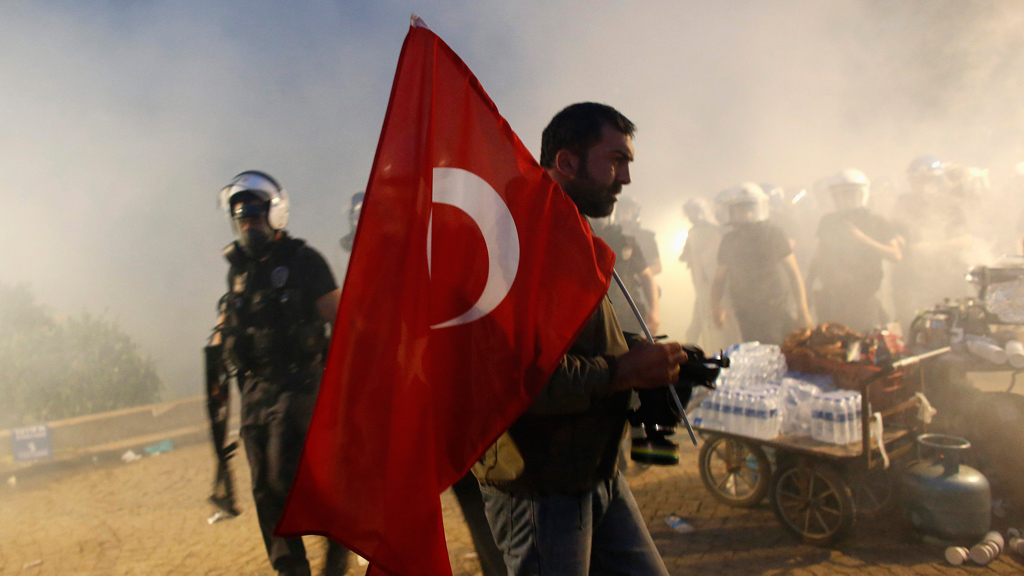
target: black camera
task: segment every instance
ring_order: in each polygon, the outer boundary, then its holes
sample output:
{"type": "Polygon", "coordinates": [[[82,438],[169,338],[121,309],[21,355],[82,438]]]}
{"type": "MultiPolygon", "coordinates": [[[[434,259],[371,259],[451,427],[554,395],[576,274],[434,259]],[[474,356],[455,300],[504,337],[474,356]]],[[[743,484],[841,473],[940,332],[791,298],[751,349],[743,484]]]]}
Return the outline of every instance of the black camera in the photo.
{"type": "Polygon", "coordinates": [[[687,353],[688,361],[681,365],[678,379],[675,384],[655,389],[637,391],[641,405],[630,414],[630,423],[635,427],[643,427],[644,439],[633,439],[630,456],[633,461],[647,464],[674,465],[679,463],[678,446],[667,437],[675,433],[675,427],[683,420],[683,413],[692,396],[694,386],[703,386],[713,390],[721,368],[729,368],[729,358],[721,352],[714,356],[708,356],[698,346],[684,345],[683,350],[687,353]],[[673,389],[678,397],[678,404],[672,394],[673,389]]]}

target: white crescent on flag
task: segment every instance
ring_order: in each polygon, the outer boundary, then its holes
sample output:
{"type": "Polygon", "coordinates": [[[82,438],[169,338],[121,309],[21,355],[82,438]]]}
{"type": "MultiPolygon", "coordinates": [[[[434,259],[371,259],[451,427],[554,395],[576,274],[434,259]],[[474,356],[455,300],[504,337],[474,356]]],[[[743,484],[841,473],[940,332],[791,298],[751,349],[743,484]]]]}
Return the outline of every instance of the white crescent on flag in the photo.
{"type": "MultiPolygon", "coordinates": [[[[469,323],[486,316],[500,304],[508,293],[516,277],[520,258],[520,246],[516,224],[504,200],[487,182],[474,173],[459,168],[435,167],[433,173],[432,202],[453,206],[466,213],[480,229],[485,243],[488,259],[488,274],[484,289],[475,304],[458,316],[431,326],[436,329],[469,323]]],[[[432,250],[431,241],[433,220],[432,215],[428,227],[427,250],[428,272],[430,268],[432,250]]]]}

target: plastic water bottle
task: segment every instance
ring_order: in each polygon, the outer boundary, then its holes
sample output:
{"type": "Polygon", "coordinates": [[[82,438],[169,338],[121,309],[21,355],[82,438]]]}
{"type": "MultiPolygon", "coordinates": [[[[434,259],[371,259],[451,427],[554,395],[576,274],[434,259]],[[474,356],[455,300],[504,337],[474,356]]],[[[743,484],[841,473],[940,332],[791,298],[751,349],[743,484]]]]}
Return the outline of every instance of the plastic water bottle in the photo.
{"type": "Polygon", "coordinates": [[[710,424],[707,415],[710,404],[709,400],[710,398],[710,394],[704,398],[699,406],[694,410],[694,414],[691,423],[696,427],[706,428],[710,429],[710,424]]]}
{"type": "Polygon", "coordinates": [[[833,442],[836,444],[845,444],[849,443],[849,431],[847,425],[847,402],[844,394],[831,399],[833,407],[834,421],[833,442]]]}
{"type": "Polygon", "coordinates": [[[718,389],[710,395],[712,417],[714,421],[713,424],[716,430],[723,431],[725,430],[724,416],[722,403],[724,395],[724,390],[718,389]]]}
{"type": "Polygon", "coordinates": [[[810,430],[812,438],[820,441],[823,436],[823,427],[824,419],[822,409],[823,399],[819,396],[815,396],[811,398],[811,423],[810,430]]]}
{"type": "Polygon", "coordinates": [[[1000,365],[1006,363],[1007,359],[1007,353],[1004,349],[985,339],[979,338],[968,338],[967,342],[967,346],[970,352],[995,364],[1000,365]]]}
{"type": "Polygon", "coordinates": [[[825,425],[824,432],[825,441],[833,444],[838,443],[837,420],[837,411],[838,405],[834,397],[827,397],[824,412],[825,425]]]}
{"type": "Polygon", "coordinates": [[[835,443],[836,435],[836,424],[835,420],[836,416],[834,399],[830,396],[826,396],[823,400],[823,418],[824,422],[823,429],[823,441],[829,443],[835,443]]]}
{"type": "Polygon", "coordinates": [[[1010,364],[1013,368],[1018,369],[1024,368],[1024,346],[1019,340],[1010,340],[1005,344],[1004,348],[1010,364]]]}
{"type": "Polygon", "coordinates": [[[855,394],[855,441],[859,442],[863,442],[863,430],[862,426],[863,412],[863,408],[862,404],[863,400],[860,393],[855,394]]]}
{"type": "Polygon", "coordinates": [[[780,399],[778,395],[766,397],[765,407],[767,412],[766,427],[761,439],[769,439],[777,437],[781,431],[782,421],[782,414],[779,408],[780,404],[780,399]]]}
{"type": "Polygon", "coordinates": [[[766,394],[763,399],[763,408],[758,408],[759,421],[762,427],[760,431],[760,438],[765,439],[770,439],[778,436],[781,429],[782,416],[779,409],[780,397],[776,394],[766,394]]]}
{"type": "Polygon", "coordinates": [[[693,412],[691,416],[691,423],[694,428],[709,428],[708,424],[705,419],[705,410],[704,405],[707,400],[705,399],[693,412]]]}
{"type": "Polygon", "coordinates": [[[762,391],[752,395],[752,412],[753,412],[751,436],[761,439],[765,439],[775,436],[770,433],[771,426],[770,419],[770,409],[769,405],[771,401],[767,392],[762,391]]]}
{"type": "Polygon", "coordinates": [[[748,394],[742,390],[738,390],[735,396],[734,415],[736,426],[736,430],[738,434],[745,435],[749,435],[749,428],[745,414],[748,394]]]}
{"type": "Polygon", "coordinates": [[[721,406],[723,430],[736,433],[739,424],[734,410],[736,406],[736,393],[730,390],[726,390],[723,395],[721,406]]]}
{"type": "Polygon", "coordinates": [[[750,430],[749,435],[756,438],[762,438],[765,430],[764,420],[766,419],[765,404],[766,392],[760,390],[751,393],[749,405],[747,414],[749,414],[750,430]]]}
{"type": "Polygon", "coordinates": [[[851,428],[851,442],[862,442],[862,423],[861,394],[857,392],[851,392],[850,397],[850,412],[849,421],[851,428]]]}
{"type": "Polygon", "coordinates": [[[855,407],[854,409],[852,395],[850,392],[846,392],[841,400],[841,408],[843,412],[843,421],[844,425],[841,437],[843,444],[848,444],[854,442],[855,407]]]}
{"type": "Polygon", "coordinates": [[[766,390],[761,390],[753,396],[753,428],[752,432],[755,437],[763,439],[770,433],[769,412],[769,398],[773,395],[766,390]]]}
{"type": "Polygon", "coordinates": [[[855,392],[848,392],[845,400],[846,420],[846,431],[847,443],[851,443],[857,441],[857,433],[859,430],[859,422],[856,417],[856,407],[858,402],[855,392]]]}
{"type": "Polygon", "coordinates": [[[706,402],[710,402],[708,418],[713,429],[719,431],[724,431],[721,402],[723,393],[721,390],[715,390],[706,400],[706,402]]]}
{"type": "Polygon", "coordinates": [[[746,395],[741,388],[734,393],[733,402],[733,411],[734,429],[737,434],[743,435],[747,435],[747,429],[744,411],[746,399],[746,395]]]}
{"type": "Polygon", "coordinates": [[[730,431],[730,418],[731,414],[730,397],[730,391],[727,389],[720,389],[717,395],[717,400],[718,404],[717,408],[719,426],[722,431],[730,431]]]}
{"type": "Polygon", "coordinates": [[[834,399],[836,414],[836,443],[841,445],[851,443],[850,437],[849,420],[848,414],[849,410],[848,393],[844,392],[834,399]]]}
{"type": "Polygon", "coordinates": [[[744,413],[742,423],[743,435],[757,437],[757,428],[758,424],[757,417],[757,399],[758,393],[754,392],[747,392],[742,395],[741,407],[742,405],[744,413]]]}
{"type": "Polygon", "coordinates": [[[815,402],[812,417],[812,437],[818,441],[833,444],[839,443],[840,427],[837,421],[841,412],[845,421],[845,413],[840,401],[838,401],[836,392],[818,395],[813,398],[815,402]]]}

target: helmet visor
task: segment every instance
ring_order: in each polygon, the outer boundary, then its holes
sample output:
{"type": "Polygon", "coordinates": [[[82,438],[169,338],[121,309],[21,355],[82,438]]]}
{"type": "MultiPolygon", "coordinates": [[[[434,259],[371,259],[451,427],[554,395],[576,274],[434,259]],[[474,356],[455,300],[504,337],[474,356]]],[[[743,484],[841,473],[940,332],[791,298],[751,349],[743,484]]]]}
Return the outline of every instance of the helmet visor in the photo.
{"type": "Polygon", "coordinates": [[[246,193],[265,202],[270,202],[274,199],[279,197],[283,194],[274,181],[260,173],[254,172],[245,172],[236,177],[230,184],[222,189],[219,195],[220,204],[222,209],[227,210],[233,206],[239,200],[237,196],[246,193]]]}
{"type": "Polygon", "coordinates": [[[737,202],[729,205],[729,222],[733,224],[750,223],[754,223],[763,221],[767,219],[767,202],[737,202]]]}
{"type": "Polygon", "coordinates": [[[268,206],[266,202],[261,202],[254,198],[246,201],[235,201],[232,205],[231,213],[232,219],[236,220],[263,217],[268,213],[268,206]]]}
{"type": "Polygon", "coordinates": [[[867,205],[868,195],[868,191],[867,187],[856,185],[842,185],[832,187],[832,196],[837,209],[841,211],[862,208],[867,205]]]}

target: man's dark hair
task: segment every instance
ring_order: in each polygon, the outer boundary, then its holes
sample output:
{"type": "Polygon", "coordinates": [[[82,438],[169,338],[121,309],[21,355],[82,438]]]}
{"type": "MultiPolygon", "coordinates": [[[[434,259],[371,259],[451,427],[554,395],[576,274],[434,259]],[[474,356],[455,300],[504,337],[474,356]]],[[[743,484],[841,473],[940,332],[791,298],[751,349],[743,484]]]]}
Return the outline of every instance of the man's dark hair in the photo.
{"type": "Polygon", "coordinates": [[[586,161],[586,151],[600,140],[603,127],[608,124],[627,136],[632,137],[636,129],[635,124],[611,106],[592,102],[584,102],[568,106],[555,115],[543,131],[540,160],[541,167],[553,168],[556,154],[561,150],[568,150],[586,161]]]}

